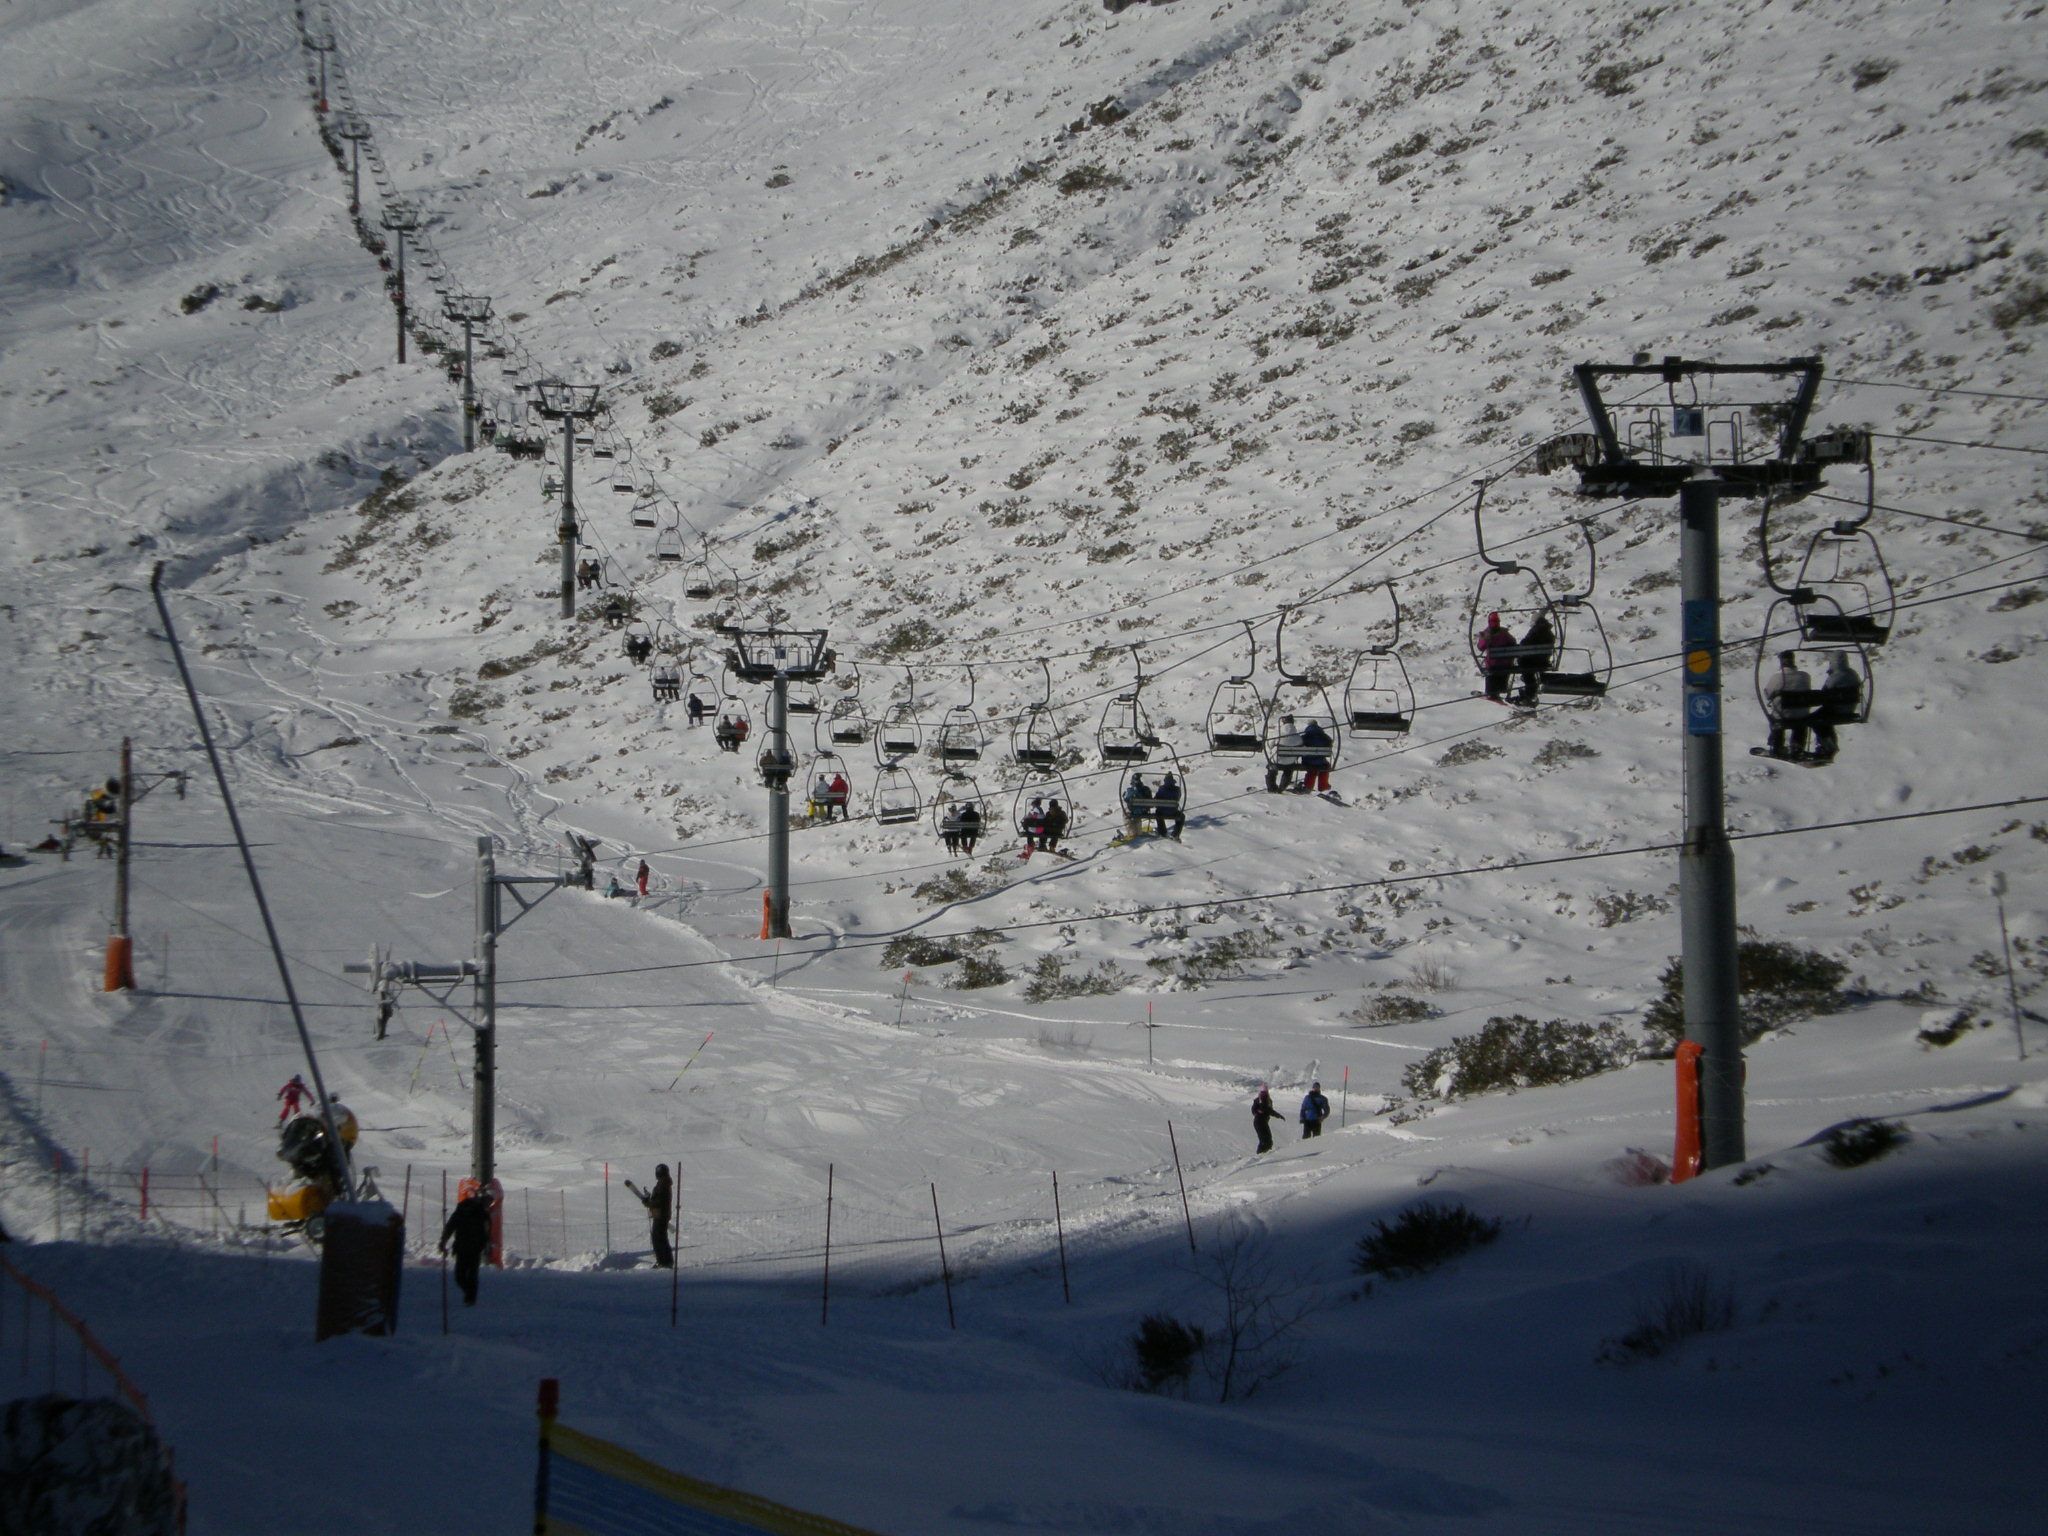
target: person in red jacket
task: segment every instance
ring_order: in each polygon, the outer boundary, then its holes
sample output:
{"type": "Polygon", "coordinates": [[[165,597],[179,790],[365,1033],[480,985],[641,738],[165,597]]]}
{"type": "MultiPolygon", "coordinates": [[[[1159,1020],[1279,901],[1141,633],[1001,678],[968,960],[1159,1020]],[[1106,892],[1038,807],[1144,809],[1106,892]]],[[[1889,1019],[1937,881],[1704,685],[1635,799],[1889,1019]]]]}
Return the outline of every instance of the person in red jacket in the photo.
{"type": "Polygon", "coordinates": [[[648,894],[651,875],[650,867],[644,859],[638,863],[636,874],[636,885],[639,896],[644,897],[648,894]]]}
{"type": "Polygon", "coordinates": [[[1488,613],[1486,626],[1477,637],[1475,644],[1485,677],[1485,697],[1498,701],[1503,698],[1514,675],[1516,643],[1513,633],[1501,623],[1498,611],[1488,613]]]}

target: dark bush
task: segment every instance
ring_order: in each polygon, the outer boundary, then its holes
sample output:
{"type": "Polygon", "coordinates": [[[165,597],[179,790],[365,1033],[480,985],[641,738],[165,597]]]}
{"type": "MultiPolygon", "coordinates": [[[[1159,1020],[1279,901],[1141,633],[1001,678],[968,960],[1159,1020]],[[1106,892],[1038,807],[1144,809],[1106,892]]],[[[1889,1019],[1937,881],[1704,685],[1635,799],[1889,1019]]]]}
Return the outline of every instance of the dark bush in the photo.
{"type": "Polygon", "coordinates": [[[1824,1155],[1830,1164],[1838,1168],[1860,1167],[1888,1154],[1910,1140],[1910,1133],[1898,1121],[1866,1120],[1831,1129],[1823,1139],[1824,1155]]]}
{"type": "MultiPolygon", "coordinates": [[[[1738,979],[1744,1043],[1753,1043],[1764,1034],[1795,1019],[1838,1011],[1845,1003],[1840,986],[1847,973],[1847,964],[1808,949],[1781,941],[1742,940],[1738,946],[1738,979]]],[[[1642,1024],[1666,1055],[1683,1039],[1683,961],[1673,958],[1660,978],[1660,995],[1647,1007],[1642,1024]]]]}
{"type": "Polygon", "coordinates": [[[1560,1019],[1540,1022],[1522,1015],[1490,1018],[1479,1034],[1455,1038],[1449,1045],[1432,1050],[1404,1069],[1403,1086],[1417,1098],[1433,1097],[1442,1092],[1463,1095],[1569,1082],[1626,1065],[1638,1058],[1641,1042],[1613,1023],[1576,1024],[1560,1019]]]}
{"type": "Polygon", "coordinates": [[[1610,1362],[1659,1356],[1687,1338],[1732,1327],[1736,1310],[1731,1286],[1700,1265],[1681,1261],[1667,1270],[1660,1284],[1638,1302],[1633,1328],[1604,1347],[1601,1358],[1610,1362]]]}
{"type": "Polygon", "coordinates": [[[1206,1331],[1166,1314],[1147,1314],[1129,1341],[1134,1364],[1132,1386],[1148,1392],[1185,1388],[1206,1343],[1206,1331]]]}
{"type": "Polygon", "coordinates": [[[1497,1238],[1503,1224],[1501,1218],[1480,1218],[1464,1206],[1424,1202],[1401,1212],[1391,1225],[1382,1219],[1374,1223],[1374,1231],[1358,1241],[1353,1267],[1361,1274],[1392,1279],[1425,1273],[1497,1238]]]}

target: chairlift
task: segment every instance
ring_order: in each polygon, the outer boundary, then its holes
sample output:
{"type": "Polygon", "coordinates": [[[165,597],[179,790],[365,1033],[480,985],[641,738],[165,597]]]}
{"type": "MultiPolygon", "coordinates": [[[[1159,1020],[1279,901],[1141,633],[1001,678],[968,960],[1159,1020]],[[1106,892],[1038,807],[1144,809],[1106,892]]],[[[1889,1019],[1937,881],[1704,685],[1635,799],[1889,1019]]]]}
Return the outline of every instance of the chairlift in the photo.
{"type": "Polygon", "coordinates": [[[1136,676],[1132,690],[1114,696],[1106,705],[1098,723],[1097,746],[1102,764],[1110,766],[1146,762],[1161,742],[1151,726],[1142,704],[1144,677],[1138,645],[1131,646],[1136,676]]]}
{"type": "Polygon", "coordinates": [[[871,727],[861,707],[857,667],[852,667],[850,680],[827,710],[826,736],[834,747],[866,745],[871,735],[871,727]]]}
{"type": "MultiPolygon", "coordinates": [[[[933,829],[942,839],[948,836],[980,838],[990,830],[987,805],[973,776],[959,770],[949,770],[935,790],[931,803],[933,829]]],[[[960,850],[970,854],[972,849],[960,850]]]]}
{"type": "Polygon", "coordinates": [[[682,676],[678,667],[671,661],[664,660],[653,667],[650,679],[653,699],[657,702],[673,702],[681,700],[682,676]]]}
{"type": "Polygon", "coordinates": [[[1859,517],[1837,520],[1812,535],[1790,587],[1778,579],[1771,556],[1769,518],[1772,508],[1767,496],[1759,517],[1758,534],[1766,583],[1795,607],[1802,641],[1810,645],[1879,646],[1888,639],[1896,614],[1896,595],[1880,545],[1868,527],[1874,508],[1874,464],[1866,437],[1861,442],[1861,460],[1866,472],[1866,508],[1859,517]]]}
{"type": "Polygon", "coordinates": [[[874,820],[880,825],[897,825],[916,821],[922,813],[922,803],[914,776],[908,768],[896,762],[888,762],[878,768],[876,783],[870,802],[870,812],[874,820]]]}
{"type": "Polygon", "coordinates": [[[644,664],[650,660],[654,647],[653,631],[645,620],[634,620],[625,627],[623,643],[624,653],[634,664],[644,664]]]}
{"type": "Polygon", "coordinates": [[[818,720],[813,719],[813,751],[804,770],[803,782],[808,797],[809,813],[813,820],[831,821],[836,811],[838,820],[850,819],[855,779],[842,755],[818,744],[818,720]]]}
{"type": "Polygon", "coordinates": [[[912,757],[918,753],[922,744],[922,731],[916,715],[914,678],[907,668],[904,698],[887,707],[875,737],[878,760],[883,762],[912,757]]]}
{"type": "Polygon", "coordinates": [[[1016,791],[1012,809],[1012,821],[1020,837],[1028,840],[1043,836],[1043,813],[1057,805],[1067,818],[1057,835],[1062,838],[1073,835],[1080,820],[1079,809],[1065,778],[1055,770],[1047,770],[1025,781],[1016,791]],[[1035,810],[1040,818],[1035,825],[1026,825],[1035,810]]]}
{"type": "Polygon", "coordinates": [[[1257,756],[1264,752],[1266,704],[1253,679],[1256,668],[1256,636],[1251,621],[1243,621],[1247,640],[1247,664],[1242,673],[1231,674],[1215,689],[1208,712],[1206,730],[1211,751],[1220,755],[1257,756]]]}
{"type": "Polygon", "coordinates": [[[1384,643],[1367,648],[1355,661],[1344,691],[1344,713],[1353,733],[1376,735],[1406,735],[1412,727],[1415,705],[1412,682],[1398,648],[1401,628],[1401,608],[1391,579],[1384,583],[1393,612],[1393,631],[1384,643]]]}
{"type": "Polygon", "coordinates": [[[714,724],[714,741],[721,749],[736,752],[752,732],[752,718],[744,702],[731,690],[729,682],[722,685],[724,691],[719,703],[714,724]]]}
{"type": "Polygon", "coordinates": [[[1027,706],[1024,714],[1012,722],[1012,759],[1020,766],[1032,770],[1055,769],[1059,759],[1059,742],[1063,733],[1060,721],[1052,708],[1052,689],[1049,663],[1041,657],[1040,664],[1044,674],[1044,694],[1042,699],[1027,706]]]}
{"type": "Polygon", "coordinates": [[[797,759],[789,744],[786,731],[779,731],[772,728],[767,733],[757,757],[757,770],[763,784],[771,790],[786,790],[797,768],[797,759]]]}
{"type": "Polygon", "coordinates": [[[1172,747],[1164,742],[1154,742],[1164,760],[1152,765],[1134,764],[1126,767],[1119,780],[1118,799],[1128,834],[1143,831],[1143,824],[1149,822],[1156,833],[1167,820],[1176,823],[1170,836],[1179,837],[1179,826],[1185,819],[1188,796],[1188,777],[1172,747]],[[1178,788],[1178,795],[1170,796],[1159,793],[1170,776],[1178,788]]]}
{"type": "Polygon", "coordinates": [[[658,500],[651,492],[635,501],[630,513],[631,526],[638,528],[657,528],[660,524],[660,505],[658,500]]]}
{"type": "Polygon", "coordinates": [[[1553,664],[1563,626],[1561,612],[1535,568],[1493,557],[1486,548],[1481,513],[1488,482],[1478,484],[1474,510],[1474,525],[1479,557],[1485,566],[1473,590],[1467,628],[1468,643],[1476,667],[1486,681],[1487,697],[1523,708],[1533,708],[1539,700],[1543,677],[1553,664]],[[1485,616],[1500,614],[1503,628],[1516,638],[1510,643],[1482,650],[1480,640],[1485,616]],[[1551,636],[1542,640],[1538,620],[1551,636]],[[1495,671],[1504,673],[1496,683],[1495,671]]]}
{"type": "Polygon", "coordinates": [[[1587,519],[1576,525],[1586,542],[1588,557],[1588,579],[1584,590],[1559,594],[1556,599],[1555,644],[1550,662],[1541,673],[1540,693],[1567,697],[1604,697],[1612,674],[1612,649],[1596,607],[1591,600],[1597,581],[1597,546],[1587,519]]]}
{"type": "Polygon", "coordinates": [[[614,459],[617,451],[615,442],[609,434],[596,434],[591,447],[591,455],[593,459],[608,461],[614,459]]]}
{"type": "MultiPolygon", "coordinates": [[[[1777,635],[1804,631],[1804,605],[1792,598],[1780,597],[1769,610],[1755,665],[1755,688],[1759,706],[1767,721],[1793,728],[1823,732],[1830,739],[1835,728],[1866,723],[1871,715],[1874,698],[1874,671],[1869,651],[1864,645],[1852,639],[1803,643],[1821,662],[1818,679],[1808,670],[1809,687],[1780,689],[1773,695],[1768,686],[1781,670],[1778,656],[1789,651],[1797,661],[1797,649],[1788,645],[1781,650],[1773,641],[1777,635]],[[1773,712],[1774,704],[1784,717],[1781,723],[1773,712]]],[[[1834,754],[1822,754],[1823,762],[1834,754]]]]}
{"type": "Polygon", "coordinates": [[[1265,755],[1270,768],[1291,772],[1328,772],[1337,766],[1341,750],[1344,723],[1323,684],[1310,674],[1290,671],[1284,657],[1284,630],[1293,609],[1283,606],[1279,612],[1275,638],[1275,671],[1279,677],[1266,709],[1265,755]],[[1327,744],[1300,740],[1312,725],[1328,738],[1327,744]]]}
{"type": "Polygon", "coordinates": [[[683,542],[681,529],[672,522],[657,531],[655,541],[654,554],[659,563],[680,564],[683,558],[683,542]]]}
{"type": "Polygon", "coordinates": [[[985,745],[985,733],[980,719],[973,707],[975,683],[973,670],[971,666],[967,669],[968,695],[966,702],[949,707],[942,716],[935,743],[935,752],[941,763],[948,765],[971,764],[980,761],[985,745]]]}
{"type": "Polygon", "coordinates": [[[710,553],[708,536],[700,535],[700,556],[691,562],[685,573],[683,590],[685,598],[694,602],[709,602],[718,599],[722,583],[710,553]]]}
{"type": "Polygon", "coordinates": [[[714,702],[720,695],[720,690],[708,674],[697,667],[693,656],[686,664],[687,671],[683,683],[683,693],[688,709],[688,724],[694,727],[706,716],[713,713],[714,702]]]}

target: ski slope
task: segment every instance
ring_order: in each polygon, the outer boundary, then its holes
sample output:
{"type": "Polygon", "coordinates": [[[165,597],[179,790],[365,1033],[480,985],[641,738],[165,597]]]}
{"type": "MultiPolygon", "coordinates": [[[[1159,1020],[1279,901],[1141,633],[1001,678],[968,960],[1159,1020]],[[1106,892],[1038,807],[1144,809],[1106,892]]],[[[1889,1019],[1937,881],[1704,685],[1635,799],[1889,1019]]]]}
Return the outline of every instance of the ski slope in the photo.
{"type": "MultiPolygon", "coordinates": [[[[134,745],[139,776],[187,771],[136,808],[133,994],[99,991],[112,866],[36,853],[0,868],[0,1206],[15,1261],[87,1318],[149,1394],[203,1532],[500,1530],[527,1517],[534,1383],[560,1377],[566,1421],[666,1465],[888,1532],[1406,1530],[2033,1531],[2042,1505],[2020,1448],[2043,1344],[2023,1260],[2042,1251],[2043,1032],[2007,1013],[1994,875],[2030,1010],[2042,975],[2041,828],[2040,794],[2033,672],[2042,644],[2042,101],[2025,8],[1734,4],[1713,15],[1598,5],[1249,0],[1104,10],[1079,0],[533,4],[23,0],[0,19],[0,444],[5,444],[6,854],[35,841],[134,745]],[[1678,942],[1677,534],[1669,505],[1584,502],[1566,475],[1507,474],[1488,487],[1484,537],[1567,591],[1589,573],[1573,520],[1591,516],[1616,683],[1605,700],[1514,713],[1473,697],[1474,482],[1584,422],[1568,370],[1643,354],[1825,362],[1813,424],[1879,433],[1869,511],[1902,602],[1867,723],[1825,772],[1762,761],[1747,668],[1770,607],[1751,504],[1723,518],[1729,799],[1744,924],[1849,963],[1853,1006],[1769,1035],[1748,1053],[1748,1164],[1676,1188],[1627,1182],[1631,1149],[1669,1156],[1671,1067],[1653,1059],[1563,1087],[1415,1104],[1403,1070],[1498,1015],[1637,1025],[1678,942]],[[536,465],[463,450],[458,397],[434,359],[395,362],[393,313],[318,129],[300,24],[333,31],[332,79],[375,135],[364,208],[415,199],[427,223],[413,294],[487,293],[509,357],[479,362],[478,389],[510,419],[513,365],[604,385],[609,433],[744,595],[694,604],[594,460],[576,465],[587,543],[685,666],[718,680],[717,618],[825,629],[870,713],[909,696],[927,731],[972,696],[996,827],[972,861],[948,859],[928,819],[794,830],[794,941],[760,941],[765,802],[749,756],[715,753],[594,618],[557,618],[555,516],[536,465]],[[398,1336],[311,1344],[311,1256],[261,1223],[279,1084],[306,1064],[147,585],[157,561],[329,1082],[357,1112],[382,1191],[407,1201],[412,1254],[398,1336]],[[468,1001],[408,992],[384,1041],[353,962],[470,956],[477,839],[507,874],[561,873],[571,832],[603,840],[603,877],[653,866],[648,900],[554,891],[501,939],[497,1146],[512,1263],[440,1332],[440,1186],[470,1165],[468,1001]],[[1392,578],[1420,710],[1408,737],[1346,741],[1331,798],[1260,794],[1261,765],[1204,750],[1217,685],[1285,658],[1339,692],[1357,654],[1388,636],[1392,578]],[[1224,1405],[1121,1390],[1125,1340],[1150,1311],[1216,1324],[1215,1262],[1235,1250],[1309,1307],[1254,1396],[1224,1405]],[[1113,842],[1118,776],[1096,764],[1096,724],[1142,671],[1144,708],[1188,778],[1185,840],[1113,842]],[[1074,750],[1072,859],[1016,858],[1009,724],[1046,692],[1074,750]],[[1366,1286],[1349,1268],[1357,1238],[1424,1197],[1504,1219],[1501,1239],[1436,1276],[1366,1286]],[[1611,1349],[1684,1263],[1729,1286],[1735,1326],[1652,1360],[1611,1349]],[[680,1169],[680,1324],[617,1182],[680,1169]],[[1328,1136],[1250,1156],[1253,1085],[1292,1107],[1317,1078],[1344,1107],[1328,1136]],[[1911,1131],[1893,1157],[1842,1171],[1816,1140],[1867,1116],[1911,1131]],[[884,949],[984,929],[1000,985],[884,949]],[[1048,959],[1117,989],[1032,1002],[1026,981],[1048,959]],[[818,1255],[829,1177],[837,1243],[829,1323],[820,1328],[818,1255]],[[1958,1006],[1984,1022],[1937,1049],[1920,1032],[1958,1006]],[[128,1176],[147,1165],[167,1191],[144,1223],[128,1176]],[[1375,1023],[1385,995],[1419,998],[1428,1017],[1375,1023]],[[944,1220],[955,1329],[931,1237],[944,1220]],[[204,1169],[220,1207],[177,1204],[204,1169]]],[[[1772,515],[1774,548],[1867,509],[1861,473],[1834,470],[1822,497],[1772,515]]],[[[848,750],[862,805],[876,765],[848,750]]]]}

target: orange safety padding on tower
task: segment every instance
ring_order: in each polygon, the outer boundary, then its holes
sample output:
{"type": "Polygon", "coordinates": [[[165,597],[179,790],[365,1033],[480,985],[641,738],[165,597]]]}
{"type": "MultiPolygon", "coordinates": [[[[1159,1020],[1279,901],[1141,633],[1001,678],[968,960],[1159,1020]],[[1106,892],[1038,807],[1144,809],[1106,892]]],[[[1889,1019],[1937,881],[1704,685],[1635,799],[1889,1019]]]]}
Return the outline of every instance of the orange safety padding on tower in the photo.
{"type": "Polygon", "coordinates": [[[1685,1041],[1678,1046],[1675,1058],[1675,1072],[1677,1103],[1677,1126],[1671,1177],[1673,1183],[1689,1180],[1700,1172],[1702,1159],[1699,1061],[1703,1054],[1703,1047],[1695,1041],[1685,1041]]]}
{"type": "Polygon", "coordinates": [[[132,938],[125,936],[114,936],[109,939],[106,953],[103,991],[132,990],[135,985],[132,963],[132,938]]]}
{"type": "Polygon", "coordinates": [[[764,942],[772,937],[772,894],[764,890],[762,900],[762,925],[760,937],[764,942]]]}

